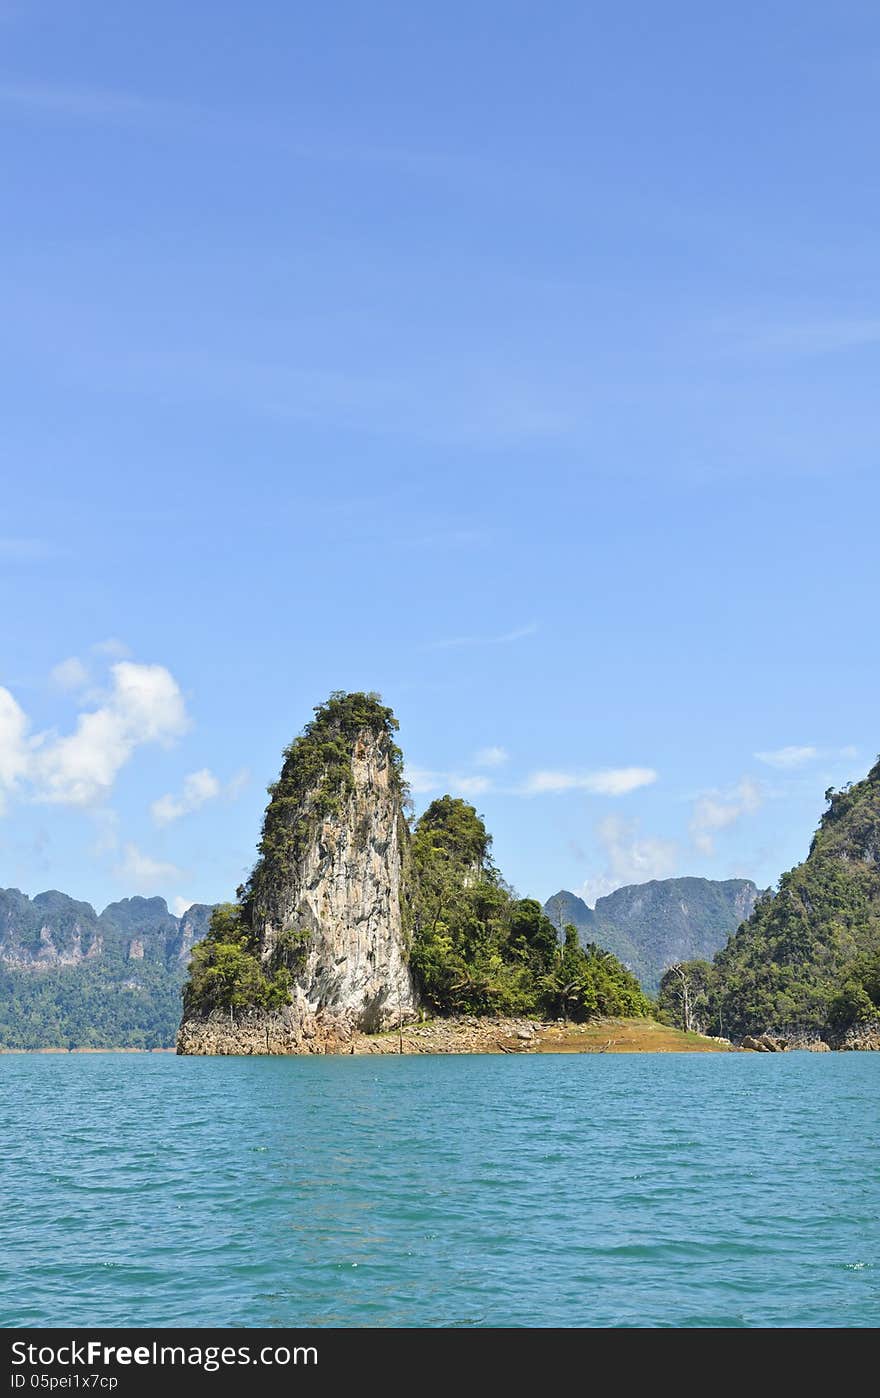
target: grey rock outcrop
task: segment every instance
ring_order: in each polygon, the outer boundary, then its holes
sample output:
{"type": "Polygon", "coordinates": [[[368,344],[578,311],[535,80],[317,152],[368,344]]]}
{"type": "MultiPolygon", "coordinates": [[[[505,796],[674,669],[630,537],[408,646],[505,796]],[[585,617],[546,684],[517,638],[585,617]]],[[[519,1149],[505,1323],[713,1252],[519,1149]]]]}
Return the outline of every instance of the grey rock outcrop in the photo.
{"type": "Polygon", "coordinates": [[[744,1036],[741,1042],[741,1048],[759,1052],[784,1052],[789,1046],[787,1040],[775,1036],[768,1033],[756,1037],[748,1035],[744,1036]]]}
{"type": "Polygon", "coordinates": [[[378,1033],[415,1019],[418,999],[408,960],[405,884],[409,831],[404,816],[400,753],[391,736],[397,720],[373,695],[336,695],[316,710],[316,718],[289,749],[265,814],[258,862],[241,897],[241,911],[252,951],[270,978],[286,969],[290,977],[289,1003],[279,1010],[242,1007],[226,1015],[206,1007],[195,989],[185,996],[186,1011],[178,1039],[178,1053],[321,1052],[324,1045],[347,1041],[352,1032],[378,1033]]]}
{"type": "MultiPolygon", "coordinates": [[[[319,1014],[331,1015],[371,1033],[414,1017],[417,997],[407,962],[402,915],[402,874],[408,835],[387,740],[364,728],[353,739],[351,758],[351,787],[340,813],[332,818],[315,821],[304,851],[281,881],[270,867],[256,878],[254,924],[259,933],[264,961],[270,961],[289,930],[308,934],[303,953],[293,961],[293,1005],[302,1023],[319,1014]]],[[[291,822],[309,818],[309,799],[301,810],[291,813],[291,822]]]]}

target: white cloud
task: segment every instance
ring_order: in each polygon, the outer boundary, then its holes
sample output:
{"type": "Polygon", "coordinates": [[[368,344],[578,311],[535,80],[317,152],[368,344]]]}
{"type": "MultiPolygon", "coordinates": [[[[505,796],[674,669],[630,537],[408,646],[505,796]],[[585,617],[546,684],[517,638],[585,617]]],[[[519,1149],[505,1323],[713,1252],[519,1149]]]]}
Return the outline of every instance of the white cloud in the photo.
{"type": "Polygon", "coordinates": [[[50,681],[55,688],[66,691],[75,691],[83,688],[89,683],[90,677],[88,669],[78,657],[72,656],[54,666],[50,674],[50,681]]]}
{"type": "Polygon", "coordinates": [[[489,746],[479,750],[474,757],[474,766],[494,768],[504,765],[510,757],[507,752],[502,746],[489,746]]]}
{"type": "Polygon", "coordinates": [[[763,803],[763,794],[759,784],[745,776],[735,787],[726,792],[710,791],[699,796],[695,802],[690,827],[690,832],[695,846],[700,853],[711,857],[715,851],[714,835],[719,831],[730,827],[743,817],[758,810],[763,803]]]}
{"type": "Polygon", "coordinates": [[[536,624],[529,624],[501,634],[490,636],[482,635],[464,635],[436,641],[428,644],[421,648],[427,650],[438,650],[462,647],[506,645],[536,634],[538,629],[536,624]]]}
{"type": "Polygon", "coordinates": [[[208,802],[220,798],[230,802],[236,800],[250,780],[250,769],[243,768],[236,772],[227,784],[223,785],[207,767],[185,776],[180,794],[167,793],[152,803],[150,809],[156,825],[163,826],[197,810],[208,802]]]}
{"type": "Polygon", "coordinates": [[[419,768],[406,768],[406,779],[411,791],[416,795],[446,792],[463,796],[476,796],[492,789],[492,780],[484,775],[470,775],[437,771],[419,768]]]}
{"type": "Polygon", "coordinates": [[[767,765],[784,770],[796,769],[812,761],[822,759],[830,760],[855,758],[858,754],[855,747],[850,745],[835,749],[822,749],[811,746],[802,746],[790,745],[775,750],[758,752],[754,754],[756,758],[767,765]]]}
{"type": "Polygon", "coordinates": [[[144,853],[134,843],[129,843],[124,846],[122,859],[114,871],[115,876],[133,887],[135,892],[142,893],[159,891],[171,881],[179,882],[183,877],[183,871],[173,863],[160,861],[144,853]]]}
{"type": "Polygon", "coordinates": [[[183,696],[174,678],[164,666],[120,661],[112,666],[112,689],[101,707],[79,716],[75,733],[65,737],[43,735],[35,745],[32,765],[37,799],[54,804],[89,805],[107,796],[118,774],[140,745],[155,742],[166,745],[189,727],[183,696]]]}
{"type": "Polygon", "coordinates": [[[245,767],[237,771],[226,785],[223,794],[226,800],[231,801],[235,801],[249,783],[251,779],[251,770],[245,767]]]}
{"type": "Polygon", "coordinates": [[[91,650],[98,655],[103,655],[115,659],[125,659],[129,657],[131,652],[128,646],[117,638],[111,637],[91,645],[91,650]]]}
{"type": "Polygon", "coordinates": [[[4,812],[6,798],[26,774],[30,757],[27,716],[7,689],[0,687],[0,814],[4,812]]]}
{"type": "Polygon", "coordinates": [[[182,918],[192,905],[192,900],[178,895],[173,898],[170,905],[170,909],[175,917],[182,918]]]}
{"type": "Polygon", "coordinates": [[[657,779],[657,773],[653,769],[638,767],[629,767],[594,773],[588,780],[587,789],[598,794],[615,796],[626,794],[640,788],[654,783],[657,779]]]}
{"type": "Polygon", "coordinates": [[[637,822],[628,822],[615,815],[610,815],[597,824],[597,835],[605,857],[605,864],[602,871],[587,879],[580,892],[586,901],[592,905],[596,899],[620,887],[673,876],[679,864],[679,851],[676,842],[656,837],[640,835],[637,822]]]}
{"type": "Polygon", "coordinates": [[[482,794],[492,788],[492,781],[486,776],[460,776],[452,774],[449,778],[449,786],[451,791],[470,796],[482,794]]]}
{"type": "Polygon", "coordinates": [[[444,780],[444,774],[426,769],[415,767],[407,767],[405,772],[406,780],[413,794],[427,794],[440,789],[444,780]]]}
{"type": "Polygon", "coordinates": [[[159,825],[168,824],[198,809],[207,802],[219,797],[222,790],[221,783],[207,767],[185,776],[180,795],[166,794],[152,803],[151,810],[154,821],[159,825]]]}
{"type": "Polygon", "coordinates": [[[623,795],[655,782],[659,774],[653,769],[635,766],[583,774],[547,770],[535,772],[528,778],[520,793],[525,795],[556,794],[572,790],[584,790],[595,794],[615,796],[623,795]]]}
{"type": "Polygon", "coordinates": [[[777,768],[790,769],[799,767],[815,759],[819,754],[817,749],[812,746],[801,746],[789,745],[776,750],[759,752],[753,754],[756,758],[767,765],[777,768]]]}

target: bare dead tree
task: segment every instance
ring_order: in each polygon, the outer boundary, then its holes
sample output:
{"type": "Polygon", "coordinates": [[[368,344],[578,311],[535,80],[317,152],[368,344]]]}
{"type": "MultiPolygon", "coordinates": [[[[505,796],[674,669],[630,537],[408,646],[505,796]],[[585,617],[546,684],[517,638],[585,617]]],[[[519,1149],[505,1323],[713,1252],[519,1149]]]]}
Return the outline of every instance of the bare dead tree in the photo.
{"type": "Polygon", "coordinates": [[[695,1023],[692,998],[692,986],[684,964],[675,962],[669,969],[678,981],[681,999],[684,1027],[687,1032],[695,1032],[695,1023]]]}

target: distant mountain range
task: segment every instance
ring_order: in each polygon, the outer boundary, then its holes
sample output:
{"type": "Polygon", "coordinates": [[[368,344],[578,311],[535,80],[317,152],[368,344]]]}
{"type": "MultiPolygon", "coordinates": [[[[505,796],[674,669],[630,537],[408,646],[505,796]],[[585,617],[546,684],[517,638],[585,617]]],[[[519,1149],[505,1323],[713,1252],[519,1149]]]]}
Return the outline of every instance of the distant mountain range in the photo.
{"type": "MultiPolygon", "coordinates": [[[[173,1045],[180,1017],[180,992],[193,946],[205,935],[212,908],[196,903],[179,918],[170,913],[163,898],[132,897],[110,904],[99,915],[91,905],[54,890],[29,898],[17,889],[0,889],[0,1048],[109,1047],[159,1048],[173,1045]]],[[[626,887],[598,900],[594,911],[573,893],[563,890],[546,902],[545,911],[556,926],[575,923],[584,942],[597,942],[631,968],[651,995],[655,993],[663,970],[673,962],[711,958],[751,913],[759,895],[755,884],[747,880],[716,881],[685,877],[626,887]]]]}
{"type": "Polygon", "coordinates": [[[0,890],[0,1048],[85,1047],[164,1047],[173,1044],[180,1015],[180,988],[185,977],[191,948],[206,933],[211,907],[195,903],[179,918],[170,913],[163,898],[132,897],[109,905],[99,916],[91,905],[54,890],[29,898],[17,889],[0,890]]]}
{"type": "Polygon", "coordinates": [[[732,933],[750,916],[761,893],[754,882],[744,879],[717,881],[693,877],[682,877],[623,887],[597,901],[593,910],[578,896],[564,889],[546,901],[543,911],[559,929],[570,923],[577,927],[583,942],[595,942],[614,954],[635,973],[646,992],[655,996],[664,970],[676,962],[711,958],[724,946],[732,933]]]}

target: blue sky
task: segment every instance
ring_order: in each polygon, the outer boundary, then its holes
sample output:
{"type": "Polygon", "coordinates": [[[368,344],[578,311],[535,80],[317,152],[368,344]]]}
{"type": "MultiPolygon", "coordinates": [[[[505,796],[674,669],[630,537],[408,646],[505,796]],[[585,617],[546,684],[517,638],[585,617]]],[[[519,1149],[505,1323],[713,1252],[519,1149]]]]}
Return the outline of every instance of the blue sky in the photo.
{"type": "Polygon", "coordinates": [[[397,713],[418,809],[445,788],[469,796],[487,818],[501,869],[522,893],[546,897],[562,885],[594,896],[622,883],[685,873],[773,881],[805,852],[828,786],[862,776],[880,748],[877,561],[880,290],[877,266],[880,15],[873,4],[345,4],[0,3],[0,152],[3,168],[0,495],[0,885],[59,888],[100,905],[123,894],[160,892],[177,906],[229,896],[252,862],[266,790],[286,744],[332,688],[378,689],[397,713]]]}

